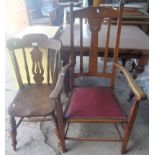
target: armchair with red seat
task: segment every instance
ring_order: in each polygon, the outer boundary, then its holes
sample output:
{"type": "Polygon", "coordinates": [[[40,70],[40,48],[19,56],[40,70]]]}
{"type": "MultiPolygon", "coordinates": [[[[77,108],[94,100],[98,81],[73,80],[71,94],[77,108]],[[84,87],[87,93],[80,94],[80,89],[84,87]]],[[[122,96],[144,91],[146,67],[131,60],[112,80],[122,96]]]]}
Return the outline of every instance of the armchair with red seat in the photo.
{"type": "Polygon", "coordinates": [[[88,7],[73,11],[73,7],[72,3],[70,7],[71,17],[71,22],[70,41],[71,39],[70,62],[62,70],[60,74],[56,85],[50,96],[53,101],[54,99],[56,106],[56,114],[58,121],[59,135],[61,147],[63,152],[66,152],[65,141],[68,140],[93,141],[108,141],[121,142],[121,153],[125,153],[134,122],[138,109],[139,104],[141,100],[146,98],[146,96],[142,89],[137,85],[126,68],[119,64],[118,63],[120,35],[121,33],[121,24],[122,20],[123,4],[121,0],[119,9],[114,8],[98,7],[88,7]],[[86,123],[113,124],[117,131],[120,138],[89,138],[92,136],[86,137],[81,137],[69,136],[68,134],[69,126],[73,123],[86,123]],[[116,94],[114,89],[117,70],[120,70],[126,79],[130,88],[134,94],[134,98],[131,105],[128,114],[124,111],[116,94]],[[98,72],[98,36],[100,32],[101,25],[104,18],[108,19],[107,30],[107,35],[106,44],[103,55],[103,65],[102,72],[98,72]],[[110,85],[107,87],[99,86],[91,87],[83,87],[75,85],[75,78],[80,77],[91,77],[110,78],[110,85]],[[108,71],[108,57],[109,59],[108,51],[110,36],[110,29],[112,18],[118,17],[117,30],[117,34],[116,38],[114,51],[113,55],[111,72],[108,71]],[[91,36],[90,49],[88,57],[88,71],[85,71],[84,66],[84,59],[83,36],[84,31],[83,29],[84,25],[83,19],[85,19],[87,18],[90,30],[91,36]],[[79,72],[75,72],[76,66],[77,68],[76,56],[74,52],[77,49],[74,45],[74,25],[75,18],[80,18],[80,30],[79,35],[81,36],[79,41],[80,45],[79,72]],[[63,85],[66,84],[66,79],[70,80],[69,81],[69,102],[66,106],[65,110],[63,110],[61,99],[61,93],[63,89],[63,85]],[[124,131],[122,135],[117,125],[120,125],[124,131]]]}

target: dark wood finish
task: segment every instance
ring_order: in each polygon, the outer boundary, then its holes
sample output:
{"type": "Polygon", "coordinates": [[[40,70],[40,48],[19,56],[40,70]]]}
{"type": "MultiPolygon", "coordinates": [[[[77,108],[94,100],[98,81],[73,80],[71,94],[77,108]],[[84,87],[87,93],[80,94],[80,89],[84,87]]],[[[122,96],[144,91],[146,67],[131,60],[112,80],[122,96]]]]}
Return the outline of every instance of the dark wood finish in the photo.
{"type": "Polygon", "coordinates": [[[139,104],[139,101],[135,100],[134,101],[132,107],[131,107],[128,119],[128,123],[126,127],[125,128],[124,133],[123,140],[121,148],[121,153],[125,153],[126,151],[127,143],[128,143],[132,128],[135,120],[139,104]]]}
{"type": "Polygon", "coordinates": [[[10,117],[11,130],[10,134],[12,139],[12,145],[15,152],[16,150],[16,143],[17,145],[16,137],[17,133],[16,128],[16,121],[14,117],[10,117]]]}
{"type": "MultiPolygon", "coordinates": [[[[62,70],[59,76],[56,86],[52,92],[50,96],[56,103],[57,114],[59,127],[59,131],[61,142],[62,151],[65,152],[65,140],[96,141],[113,141],[117,142],[118,141],[122,143],[121,153],[125,153],[127,144],[129,139],[132,127],[137,114],[138,106],[141,100],[146,98],[146,96],[141,88],[138,87],[126,68],[117,63],[118,59],[119,45],[120,41],[122,18],[123,6],[122,1],[118,10],[110,10],[113,8],[99,7],[90,7],[78,10],[73,11],[73,6],[71,3],[70,10],[71,14],[70,39],[71,37],[70,44],[70,52],[69,61],[70,63],[65,66],[62,70]],[[112,95],[116,100],[119,105],[119,102],[116,96],[113,88],[115,83],[116,73],[117,70],[121,70],[128,82],[131,89],[134,94],[135,98],[132,105],[128,115],[124,118],[111,118],[107,117],[99,118],[94,116],[90,118],[84,117],[65,117],[65,112],[69,109],[72,97],[72,91],[75,85],[73,80],[77,77],[84,76],[107,77],[112,81],[108,89],[112,92],[112,95]],[[119,137],[119,139],[105,138],[99,138],[101,139],[95,138],[71,137],[67,135],[68,127],[71,123],[107,123],[114,124],[119,137]],[[105,52],[104,56],[104,61],[103,65],[107,65],[107,60],[109,57],[109,43],[111,28],[111,21],[113,17],[118,18],[116,33],[116,37],[114,41],[114,49],[112,70],[109,74],[107,71],[107,67],[103,66],[102,72],[98,74],[98,67],[97,60],[99,55],[98,38],[102,23],[103,19],[106,18],[106,22],[108,19],[108,26],[107,30],[106,35],[105,45],[103,45],[105,52]],[[79,35],[83,35],[80,37],[80,55],[79,53],[80,59],[80,70],[78,73],[74,73],[74,69],[76,62],[76,55],[77,57],[76,50],[77,46],[74,44],[78,43],[73,38],[77,37],[74,33],[74,24],[75,18],[80,18],[80,24],[82,24],[83,19],[87,18],[89,26],[91,32],[90,39],[89,51],[87,55],[89,56],[88,72],[84,72],[83,65],[83,57],[85,49],[84,47],[83,37],[84,31],[82,30],[83,26],[81,25],[80,28],[79,35]],[[60,97],[62,91],[66,73],[68,74],[69,71],[70,83],[69,87],[70,91],[69,102],[64,111],[63,110],[60,97]],[[121,124],[124,131],[124,135],[121,134],[116,124],[121,124]],[[66,126],[66,131],[64,130],[66,126]]],[[[122,109],[120,105],[120,109],[122,109]]]]}
{"type": "MultiPolygon", "coordinates": [[[[123,25],[122,28],[121,32],[121,36],[119,50],[119,58],[127,58],[125,59],[135,58],[140,60],[140,64],[144,65],[143,66],[148,63],[149,49],[149,37],[137,27],[135,26],[129,26],[123,25]],[[131,44],[128,43],[130,42],[131,44]]],[[[70,25],[65,25],[63,29],[63,31],[61,35],[60,34],[60,38],[62,41],[63,46],[62,55],[63,61],[67,63],[69,58],[68,57],[70,49],[70,41],[71,39],[69,33],[70,35],[70,25]]],[[[85,31],[85,33],[83,33],[83,56],[87,56],[89,52],[90,38],[90,34],[89,27],[87,24],[83,24],[83,27],[85,31]]],[[[105,39],[107,27],[107,25],[102,25],[101,32],[102,35],[99,35],[99,56],[103,57],[104,53],[105,45],[106,44],[105,39]]],[[[79,33],[80,31],[80,27],[77,23],[74,28],[75,33],[73,34],[77,37],[74,38],[75,50],[75,55],[80,55],[80,38],[79,33]]],[[[109,43],[109,52],[108,52],[110,57],[113,57],[114,41],[115,36],[116,32],[116,25],[111,25],[111,31],[112,29],[111,36],[112,37],[109,43]]]]}
{"type": "MultiPolygon", "coordinates": [[[[148,14],[141,11],[139,10],[143,8],[134,8],[125,6],[124,10],[123,11],[122,24],[125,25],[132,25],[137,26],[141,29],[147,34],[149,33],[149,16],[148,14]]],[[[68,7],[65,9],[66,13],[65,12],[66,17],[63,17],[66,19],[65,24],[67,23],[68,25],[70,22],[70,17],[69,19],[70,13],[70,12],[68,8],[68,7]]],[[[112,22],[113,24],[117,24],[117,18],[113,18],[112,22]]],[[[103,6],[112,7],[112,5],[101,4],[100,6],[103,6]]],[[[80,9],[80,7],[79,7],[75,9],[80,9]]],[[[113,5],[116,6],[118,5],[113,5]]]]}
{"type": "Polygon", "coordinates": [[[39,121],[51,121],[50,116],[55,124],[57,137],[60,138],[58,126],[58,121],[55,115],[55,103],[50,100],[50,94],[55,86],[58,76],[60,70],[61,72],[61,63],[60,56],[61,42],[51,38],[50,40],[46,35],[40,34],[30,34],[25,36],[21,39],[17,38],[11,38],[7,40],[7,44],[15,73],[19,89],[14,99],[10,105],[8,111],[10,116],[11,130],[11,136],[13,144],[13,149],[16,150],[16,146],[17,142],[16,138],[18,125],[19,126],[22,121],[30,121],[34,122],[39,121]],[[20,118],[19,122],[16,125],[16,117],[20,118]]]}
{"type": "MultiPolygon", "coordinates": [[[[144,32],[148,35],[149,33],[149,15],[141,11],[137,8],[133,8],[129,7],[129,8],[126,6],[123,11],[122,24],[123,25],[130,25],[138,27],[144,32]]],[[[138,58],[140,58],[140,62],[139,64],[140,66],[142,60],[144,62],[143,65],[147,64],[148,62],[148,58],[143,55],[143,57],[141,54],[140,56],[141,51],[139,51],[139,55],[138,58]],[[145,62],[141,59],[145,58],[145,62]]],[[[127,58],[130,59],[131,59],[131,55],[129,58],[128,56],[128,54],[125,58],[125,54],[124,56],[123,54],[122,61],[124,63],[124,67],[126,63],[126,59],[127,58]]],[[[112,23],[113,24],[117,24],[117,18],[113,18],[112,23]]],[[[66,14],[68,13],[68,17],[69,16],[70,12],[67,12],[66,14]]],[[[133,37],[135,36],[134,32],[133,34],[132,33],[133,37]]],[[[107,4],[103,4],[102,6],[106,5],[107,4]]],[[[133,71],[134,67],[133,65],[133,69],[132,69],[133,71]]],[[[111,7],[110,5],[107,6],[111,7]]],[[[69,19],[68,22],[66,23],[69,23],[69,19]]],[[[104,66],[106,67],[105,63],[104,66]]],[[[127,52],[130,53],[130,51],[127,52]]],[[[136,58],[136,57],[132,57],[135,58],[136,58]]],[[[134,65],[134,63],[132,64],[134,65]]]]}
{"type": "MultiPolygon", "coordinates": [[[[149,15],[143,12],[138,10],[139,9],[130,8],[126,8],[125,10],[124,8],[122,23],[124,25],[133,25],[137,26],[141,29],[147,34],[149,34],[149,15]]],[[[116,23],[116,20],[113,20],[113,23],[116,23]]]]}

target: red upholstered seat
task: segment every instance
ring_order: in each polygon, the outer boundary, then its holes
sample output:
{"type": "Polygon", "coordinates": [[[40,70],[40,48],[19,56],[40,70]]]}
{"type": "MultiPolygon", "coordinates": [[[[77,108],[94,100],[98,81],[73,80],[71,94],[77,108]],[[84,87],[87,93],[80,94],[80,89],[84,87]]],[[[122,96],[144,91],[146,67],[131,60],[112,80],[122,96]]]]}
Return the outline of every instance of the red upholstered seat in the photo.
{"type": "Polygon", "coordinates": [[[64,117],[67,118],[84,118],[82,117],[89,118],[111,118],[122,119],[126,119],[126,115],[125,114],[122,110],[116,98],[113,94],[111,90],[107,88],[99,87],[82,87],[78,88],[74,88],[73,92],[70,104],[66,112],[64,117]]]}

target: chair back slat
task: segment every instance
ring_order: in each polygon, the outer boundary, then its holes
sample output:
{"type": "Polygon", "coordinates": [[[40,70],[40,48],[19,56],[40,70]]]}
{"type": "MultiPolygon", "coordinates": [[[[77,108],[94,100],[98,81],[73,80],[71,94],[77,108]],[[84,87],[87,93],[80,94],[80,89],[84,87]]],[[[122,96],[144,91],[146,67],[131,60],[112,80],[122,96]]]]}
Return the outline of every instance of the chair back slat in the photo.
{"type": "Polygon", "coordinates": [[[50,52],[49,50],[49,63],[50,61],[49,66],[49,74],[52,76],[50,76],[52,81],[52,85],[54,81],[54,71],[56,59],[56,53],[54,52],[50,52]]]}
{"type": "Polygon", "coordinates": [[[21,89],[23,87],[23,83],[20,72],[19,67],[16,56],[14,50],[10,53],[10,54],[12,62],[14,69],[16,77],[18,84],[18,85],[21,89]]]}
{"type": "MultiPolygon", "coordinates": [[[[69,52],[70,61],[75,62],[75,58],[74,47],[74,23],[73,25],[75,18],[73,18],[72,14],[70,17],[71,24],[70,27],[71,30],[70,35],[70,42],[71,40],[70,49],[70,54],[69,52]]],[[[73,4],[71,4],[70,11],[71,15],[73,12],[73,4]]]]}
{"type": "Polygon", "coordinates": [[[47,83],[50,84],[50,63],[49,59],[50,55],[49,48],[48,50],[47,53],[48,51],[47,56],[47,83]]]}
{"type": "MultiPolygon", "coordinates": [[[[114,50],[114,57],[113,62],[115,62],[115,64],[118,60],[119,48],[120,40],[121,32],[122,18],[121,18],[123,14],[123,4],[119,4],[122,6],[119,8],[119,12],[120,12],[117,24],[117,29],[116,42],[114,50]]],[[[116,69],[113,65],[112,71],[113,75],[111,81],[111,87],[115,88],[114,87],[115,83],[116,69]]]]}
{"type": "Polygon", "coordinates": [[[80,18],[80,73],[83,73],[83,20],[84,19],[80,18]]]}
{"type": "Polygon", "coordinates": [[[104,59],[103,72],[104,73],[106,73],[107,65],[108,52],[109,46],[110,34],[111,22],[111,18],[108,18],[108,25],[106,39],[106,43],[105,48],[104,59]]]}
{"type": "Polygon", "coordinates": [[[118,58],[118,54],[120,41],[121,29],[122,22],[122,18],[121,18],[123,14],[123,9],[121,6],[119,9],[120,12],[117,24],[117,31],[116,38],[116,42],[114,50],[114,62],[117,62],[118,58]]]}
{"type": "Polygon", "coordinates": [[[37,47],[35,47],[31,50],[33,51],[30,51],[32,62],[32,68],[33,78],[37,84],[42,84],[44,79],[43,73],[44,75],[44,70],[42,62],[43,56],[43,52],[37,47]]]}
{"type": "Polygon", "coordinates": [[[20,88],[26,84],[35,84],[40,85],[44,84],[55,85],[58,74],[57,73],[60,68],[61,65],[56,63],[61,63],[61,60],[58,61],[59,58],[60,60],[60,56],[55,58],[55,55],[60,54],[61,45],[61,41],[60,41],[53,39],[49,39],[46,37],[42,35],[38,34],[28,34],[30,35],[22,38],[23,39],[15,38],[11,38],[7,40],[7,46],[12,59],[14,69],[17,79],[18,84],[20,88]],[[57,74],[53,78],[54,75],[52,74],[57,74]],[[53,70],[54,67],[54,72],[53,70]]]}
{"type": "Polygon", "coordinates": [[[62,67],[61,58],[60,51],[56,51],[58,52],[54,53],[53,58],[55,59],[53,59],[55,62],[53,66],[53,69],[51,70],[52,84],[53,89],[54,88],[56,84],[58,77],[58,76],[60,72],[62,67]]]}
{"type": "Polygon", "coordinates": [[[91,39],[89,57],[89,72],[92,73],[97,73],[97,68],[98,64],[97,66],[98,50],[98,34],[101,28],[102,20],[104,19],[101,19],[89,18],[88,21],[91,34],[91,39]]]}
{"type": "Polygon", "coordinates": [[[115,74],[114,69],[113,62],[117,62],[118,58],[118,54],[120,38],[121,28],[121,24],[123,8],[123,4],[121,3],[119,8],[108,7],[104,6],[94,7],[89,7],[83,8],[76,10],[73,11],[73,4],[70,5],[71,23],[70,25],[71,27],[70,31],[71,37],[70,36],[71,42],[71,50],[70,57],[71,57],[70,61],[77,64],[76,65],[75,70],[76,77],[85,75],[92,76],[101,76],[101,74],[106,77],[109,77],[113,82],[115,74]],[[117,26],[113,26],[113,29],[112,26],[112,22],[113,18],[118,19],[117,26]],[[76,35],[80,34],[79,40],[75,38],[77,38],[78,37],[74,35],[77,30],[76,35]],[[88,63],[88,71],[86,71],[86,60],[88,63]],[[112,52],[111,44],[114,44],[114,48],[113,46],[114,51],[112,52]],[[99,57],[104,57],[102,63],[99,58],[99,57]],[[76,57],[79,52],[80,59],[76,58],[76,57]],[[77,18],[79,18],[79,23],[77,23],[76,17],[77,18]],[[79,49],[76,45],[80,44],[79,49]],[[109,60],[114,60],[112,61],[109,64],[109,60]],[[103,41],[99,40],[103,37],[103,41]],[[88,21],[86,23],[82,22],[84,21],[88,21]],[[79,60],[77,63],[74,61],[76,61],[79,60]],[[114,31],[114,27],[116,28],[114,31]],[[112,59],[108,58],[111,57],[112,59]],[[114,76],[111,75],[114,74],[114,76]],[[87,37],[89,36],[90,38],[87,37]],[[87,56],[89,57],[84,57],[87,56]]]}
{"type": "Polygon", "coordinates": [[[30,86],[30,78],[28,66],[27,61],[25,50],[26,49],[22,48],[24,61],[24,64],[26,72],[27,81],[30,86]]]}

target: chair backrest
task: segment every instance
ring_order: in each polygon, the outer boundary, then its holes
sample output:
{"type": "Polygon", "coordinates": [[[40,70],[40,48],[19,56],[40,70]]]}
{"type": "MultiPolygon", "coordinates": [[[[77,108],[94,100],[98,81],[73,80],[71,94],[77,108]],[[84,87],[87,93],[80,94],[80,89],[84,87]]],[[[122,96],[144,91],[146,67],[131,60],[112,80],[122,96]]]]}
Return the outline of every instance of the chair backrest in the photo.
{"type": "Polygon", "coordinates": [[[19,87],[20,88],[21,88],[26,84],[30,85],[33,84],[41,85],[46,83],[47,84],[51,85],[53,87],[55,86],[57,77],[61,68],[61,61],[60,56],[61,42],[57,40],[53,39],[48,39],[46,35],[40,34],[30,34],[25,36],[21,39],[17,38],[11,38],[7,40],[7,47],[9,51],[13,66],[16,77],[19,87]]]}
{"type": "Polygon", "coordinates": [[[112,81],[114,81],[114,77],[115,73],[114,68],[113,66],[110,73],[107,69],[107,65],[109,58],[110,57],[114,58],[112,62],[117,62],[120,38],[121,31],[121,27],[123,8],[123,4],[121,0],[119,8],[107,7],[101,6],[103,7],[89,7],[73,11],[73,7],[72,3],[70,7],[71,19],[71,49],[70,58],[73,63],[75,63],[76,59],[77,47],[76,48],[77,42],[78,41],[80,45],[80,46],[78,50],[80,57],[79,69],[79,73],[76,73],[75,77],[84,76],[86,75],[91,76],[98,76],[102,77],[111,78],[112,81]],[[88,70],[86,73],[84,70],[84,57],[86,54],[86,50],[90,51],[89,52],[88,70]],[[104,57],[102,67],[102,71],[99,71],[98,60],[99,55],[103,55],[101,56],[104,57]],[[77,31],[77,24],[75,22],[75,18],[79,18],[79,28],[77,33],[75,35],[75,30],[77,31]],[[111,22],[113,18],[117,18],[117,25],[111,25],[111,22]],[[113,48],[109,47],[110,44],[113,44],[113,48]],[[87,19],[87,24],[83,21],[86,21],[87,19]],[[80,34],[80,37],[76,36],[80,34]],[[112,50],[114,52],[109,52],[112,50]],[[79,40],[76,39],[78,38],[79,40]]]}

